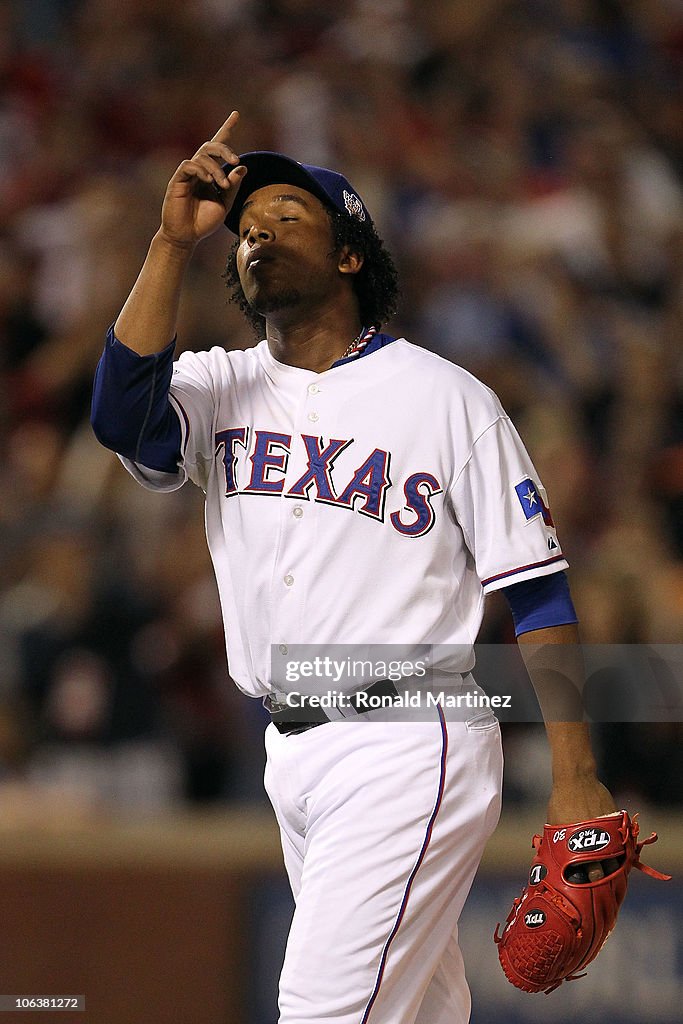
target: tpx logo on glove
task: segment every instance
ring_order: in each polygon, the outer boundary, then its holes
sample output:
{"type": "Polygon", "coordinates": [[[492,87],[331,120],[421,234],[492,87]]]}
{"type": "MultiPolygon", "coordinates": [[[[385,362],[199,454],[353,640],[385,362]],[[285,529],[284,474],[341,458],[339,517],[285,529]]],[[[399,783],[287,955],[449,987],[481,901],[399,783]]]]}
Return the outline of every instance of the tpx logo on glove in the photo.
{"type": "Polygon", "coordinates": [[[574,853],[586,851],[599,851],[611,843],[611,835],[606,831],[594,828],[589,828],[574,832],[567,841],[567,845],[569,850],[574,853]]]}

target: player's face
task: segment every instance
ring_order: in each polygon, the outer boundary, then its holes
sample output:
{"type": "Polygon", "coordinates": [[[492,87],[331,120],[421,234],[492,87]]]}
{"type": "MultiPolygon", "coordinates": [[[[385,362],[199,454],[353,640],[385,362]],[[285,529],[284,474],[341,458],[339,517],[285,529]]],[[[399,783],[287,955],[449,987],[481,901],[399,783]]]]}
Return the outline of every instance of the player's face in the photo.
{"type": "Polygon", "coordinates": [[[323,204],[313,195],[293,185],[270,185],[254,191],[245,203],[240,216],[240,241],[237,253],[237,267],[243,291],[250,305],[264,316],[306,311],[331,299],[337,289],[344,286],[339,256],[334,253],[331,222],[323,204]]]}

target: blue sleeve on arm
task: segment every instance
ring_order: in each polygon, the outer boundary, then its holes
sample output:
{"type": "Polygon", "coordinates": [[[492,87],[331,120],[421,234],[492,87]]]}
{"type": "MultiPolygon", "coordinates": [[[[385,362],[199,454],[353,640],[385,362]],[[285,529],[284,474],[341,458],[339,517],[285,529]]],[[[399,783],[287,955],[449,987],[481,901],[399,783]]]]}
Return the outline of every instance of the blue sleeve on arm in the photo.
{"type": "Polygon", "coordinates": [[[177,473],[181,452],[181,430],[179,420],[168,399],[173,367],[174,341],[160,352],[152,355],[140,356],[115,338],[112,326],[107,333],[104,351],[97,367],[94,384],[91,421],[95,435],[104,446],[145,467],[170,473],[177,473]]]}
{"type": "Polygon", "coordinates": [[[565,571],[555,573],[514,584],[503,589],[512,613],[516,636],[533,630],[579,622],[571,597],[565,571]]]}

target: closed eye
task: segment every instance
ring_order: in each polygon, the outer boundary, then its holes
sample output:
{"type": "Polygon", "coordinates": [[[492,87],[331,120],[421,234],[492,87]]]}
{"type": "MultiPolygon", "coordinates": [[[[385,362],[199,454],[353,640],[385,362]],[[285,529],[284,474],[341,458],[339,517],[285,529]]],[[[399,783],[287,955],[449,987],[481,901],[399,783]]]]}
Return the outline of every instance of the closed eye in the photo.
{"type": "MultiPolygon", "coordinates": [[[[284,215],[279,218],[280,222],[294,222],[299,220],[300,218],[296,216],[288,215],[284,215]]],[[[249,227],[244,227],[240,233],[241,239],[246,239],[252,229],[249,227]]]]}

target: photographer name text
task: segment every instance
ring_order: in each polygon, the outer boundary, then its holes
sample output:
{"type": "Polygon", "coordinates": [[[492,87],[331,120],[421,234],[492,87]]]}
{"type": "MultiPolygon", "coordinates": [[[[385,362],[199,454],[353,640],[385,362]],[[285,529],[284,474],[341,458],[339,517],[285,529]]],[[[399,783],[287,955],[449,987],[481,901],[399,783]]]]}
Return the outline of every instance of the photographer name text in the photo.
{"type": "Polygon", "coordinates": [[[503,709],[511,707],[511,695],[496,695],[490,696],[480,693],[454,693],[445,691],[425,692],[412,690],[398,691],[394,694],[371,694],[362,690],[354,693],[332,690],[321,694],[306,694],[295,691],[288,692],[281,703],[292,709],[319,708],[319,709],[336,708],[342,710],[353,708],[357,710],[400,709],[415,709],[435,707],[439,706],[446,709],[503,709]]]}

